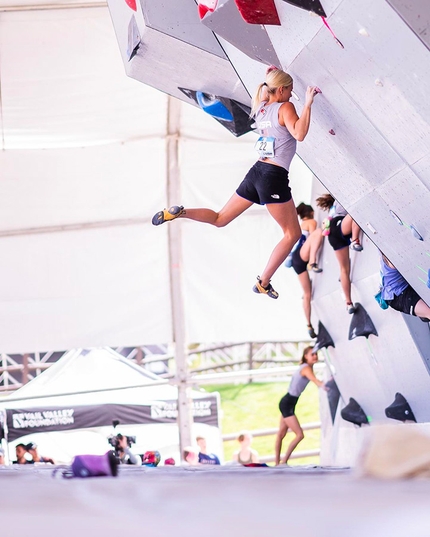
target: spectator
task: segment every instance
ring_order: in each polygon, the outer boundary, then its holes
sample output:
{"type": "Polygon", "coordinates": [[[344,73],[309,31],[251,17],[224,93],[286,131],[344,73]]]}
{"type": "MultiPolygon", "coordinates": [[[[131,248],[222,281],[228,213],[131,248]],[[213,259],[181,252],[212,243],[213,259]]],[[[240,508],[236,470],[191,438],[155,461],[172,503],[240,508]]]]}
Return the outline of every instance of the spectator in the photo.
{"type": "Polygon", "coordinates": [[[17,445],[16,446],[15,450],[16,452],[16,456],[17,460],[12,462],[14,463],[12,464],[33,464],[34,461],[26,457],[27,453],[27,449],[25,445],[21,443],[17,445]]]}
{"type": "Polygon", "coordinates": [[[198,453],[196,449],[190,446],[184,449],[183,454],[183,459],[188,465],[193,466],[200,465],[198,453]]]}
{"type": "Polygon", "coordinates": [[[117,436],[117,448],[115,452],[120,464],[141,465],[141,461],[140,457],[132,453],[130,447],[130,443],[128,437],[119,433],[117,436]]]}
{"type": "Polygon", "coordinates": [[[37,445],[34,443],[30,443],[26,445],[26,448],[27,452],[31,455],[34,463],[46,463],[55,464],[53,460],[54,459],[52,459],[48,457],[41,457],[38,452],[37,445]]]}
{"type": "Polygon", "coordinates": [[[251,448],[252,439],[252,435],[247,431],[242,431],[239,435],[237,440],[240,444],[240,449],[236,451],[233,455],[233,460],[243,465],[254,463],[259,463],[259,457],[257,451],[251,448]]]}
{"type": "Polygon", "coordinates": [[[220,465],[219,458],[215,454],[211,453],[207,454],[207,446],[206,439],[200,436],[196,436],[196,441],[199,447],[198,461],[200,464],[213,465],[220,465]]]}
{"type": "Polygon", "coordinates": [[[5,465],[5,462],[4,451],[1,447],[0,449],[0,465],[5,465]]]}

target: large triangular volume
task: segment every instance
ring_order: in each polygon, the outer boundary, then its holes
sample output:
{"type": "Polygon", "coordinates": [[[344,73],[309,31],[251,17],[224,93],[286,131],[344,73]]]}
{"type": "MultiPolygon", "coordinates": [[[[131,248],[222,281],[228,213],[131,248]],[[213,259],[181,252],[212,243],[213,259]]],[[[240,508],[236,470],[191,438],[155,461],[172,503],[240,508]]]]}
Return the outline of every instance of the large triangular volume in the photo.
{"type": "Polygon", "coordinates": [[[235,2],[240,14],[245,21],[250,24],[273,25],[281,25],[280,21],[274,0],[235,0],[235,2]]]}
{"type": "Polygon", "coordinates": [[[405,422],[406,421],[412,421],[416,422],[416,419],[410,406],[405,397],[398,392],[395,394],[395,398],[394,402],[385,409],[386,417],[405,422]]]}
{"type": "Polygon", "coordinates": [[[251,110],[248,106],[231,99],[220,96],[205,94],[198,91],[181,87],[178,87],[179,90],[190,99],[191,99],[204,111],[210,115],[230,131],[234,135],[238,137],[252,130],[251,126],[253,122],[249,115],[251,110]]]}
{"type": "Polygon", "coordinates": [[[331,417],[334,425],[335,418],[340,397],[340,392],[335,381],[333,377],[325,383],[325,387],[329,388],[327,395],[330,411],[331,417]]]}
{"type": "Polygon", "coordinates": [[[378,336],[377,331],[370,317],[367,312],[364,308],[360,303],[355,303],[356,310],[352,317],[349,330],[349,340],[355,339],[356,337],[363,336],[367,338],[371,334],[378,336]]]}
{"type": "Polygon", "coordinates": [[[323,348],[326,348],[330,346],[335,347],[333,340],[325,327],[322,323],[323,322],[319,321],[318,328],[318,334],[314,349],[315,352],[323,348]]]}
{"type": "Polygon", "coordinates": [[[326,17],[326,13],[325,13],[324,9],[319,0],[283,0],[290,4],[303,9],[314,13],[322,17],[326,17]]]}
{"type": "Polygon", "coordinates": [[[361,407],[355,399],[351,398],[350,397],[348,405],[344,407],[341,411],[341,415],[344,420],[352,423],[361,427],[362,424],[368,424],[369,422],[367,417],[365,413],[361,407]]]}

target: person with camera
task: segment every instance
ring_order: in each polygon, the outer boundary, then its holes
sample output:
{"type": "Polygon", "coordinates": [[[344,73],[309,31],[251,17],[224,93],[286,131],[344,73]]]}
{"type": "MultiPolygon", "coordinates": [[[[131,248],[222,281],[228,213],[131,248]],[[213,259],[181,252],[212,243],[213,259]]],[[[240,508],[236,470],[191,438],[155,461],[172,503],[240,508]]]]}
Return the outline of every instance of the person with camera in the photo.
{"type": "Polygon", "coordinates": [[[116,437],[115,452],[116,455],[120,464],[140,465],[141,463],[140,457],[132,453],[130,448],[134,437],[128,437],[119,433],[116,437]]]}
{"type": "Polygon", "coordinates": [[[54,460],[50,457],[40,456],[38,450],[37,445],[33,442],[31,442],[25,446],[27,451],[31,456],[34,463],[46,463],[55,464],[54,460]]]}

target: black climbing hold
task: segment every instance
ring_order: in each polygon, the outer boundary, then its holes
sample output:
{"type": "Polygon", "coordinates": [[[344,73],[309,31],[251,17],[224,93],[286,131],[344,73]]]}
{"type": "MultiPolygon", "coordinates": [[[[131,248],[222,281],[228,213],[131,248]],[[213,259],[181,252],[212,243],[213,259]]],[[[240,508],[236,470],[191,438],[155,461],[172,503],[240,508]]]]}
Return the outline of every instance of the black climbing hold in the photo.
{"type": "Polygon", "coordinates": [[[368,424],[369,421],[365,413],[361,407],[355,399],[351,398],[350,397],[348,405],[344,407],[341,411],[341,415],[344,420],[352,423],[361,427],[362,424],[368,424]]]}
{"type": "Polygon", "coordinates": [[[338,404],[340,397],[340,392],[334,379],[332,378],[324,384],[329,389],[327,393],[328,400],[332,422],[334,423],[337,410],[338,404]]]}
{"type": "Polygon", "coordinates": [[[351,321],[349,331],[349,335],[348,339],[351,340],[357,337],[362,336],[367,338],[371,334],[378,336],[376,329],[370,317],[367,312],[364,308],[360,303],[355,303],[356,309],[353,315],[351,321]]]}
{"type": "Polygon", "coordinates": [[[316,352],[321,349],[324,348],[331,346],[335,349],[335,345],[332,338],[331,337],[324,325],[319,320],[318,327],[318,334],[316,342],[314,347],[314,351],[316,352]]]}
{"type": "Polygon", "coordinates": [[[406,421],[412,421],[416,422],[416,419],[411,408],[409,404],[405,398],[401,393],[397,392],[395,395],[395,401],[385,409],[385,413],[388,418],[390,418],[405,422],[406,421]]]}
{"type": "Polygon", "coordinates": [[[129,23],[128,30],[128,42],[127,51],[128,61],[131,61],[132,59],[137,53],[141,43],[141,38],[137,24],[134,15],[133,15],[129,23]]]}
{"type": "Polygon", "coordinates": [[[283,0],[290,4],[303,9],[307,11],[310,11],[320,16],[325,17],[327,16],[322,5],[319,0],[283,0]]]}

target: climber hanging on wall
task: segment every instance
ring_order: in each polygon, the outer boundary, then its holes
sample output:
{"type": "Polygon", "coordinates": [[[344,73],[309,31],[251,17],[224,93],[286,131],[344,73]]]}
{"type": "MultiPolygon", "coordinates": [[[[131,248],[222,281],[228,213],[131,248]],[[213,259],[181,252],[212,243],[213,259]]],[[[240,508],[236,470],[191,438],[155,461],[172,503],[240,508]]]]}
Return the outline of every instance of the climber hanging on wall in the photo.
{"type": "Polygon", "coordinates": [[[314,211],[311,205],[301,203],[295,208],[300,219],[301,236],[285,263],[287,267],[292,267],[296,273],[303,290],[302,304],[307,323],[308,334],[312,338],[316,338],[317,335],[312,325],[311,318],[311,294],[312,290],[309,272],[317,273],[321,273],[322,269],[318,266],[317,257],[320,248],[324,238],[321,227],[319,228],[317,222],[314,218],[314,211]]]}
{"type": "Polygon", "coordinates": [[[409,284],[402,275],[384,254],[381,253],[381,282],[380,291],[375,297],[382,308],[386,310],[388,306],[396,310],[410,315],[419,317],[426,322],[430,322],[430,308],[427,304],[409,284]]]}
{"type": "Polygon", "coordinates": [[[321,92],[316,86],[307,86],[304,107],[299,117],[294,106],[290,101],[293,89],[293,79],[289,74],[274,66],[267,68],[265,81],[259,85],[253,98],[251,115],[255,120],[260,136],[255,145],[259,157],[226,205],[219,212],[206,208],[196,208],[186,209],[182,206],[174,206],[156,213],[152,220],[154,226],[179,218],[185,218],[219,227],[226,226],[254,204],[266,205],[269,213],[282,229],[283,237],[275,247],[264,269],[253,287],[255,293],[264,294],[274,299],[278,299],[278,294],[273,288],[270,281],[275,272],[283,262],[300,236],[300,229],[289,183],[289,167],[296,150],[297,141],[303,141],[309,130],[311,118],[311,109],[315,95],[321,92]]]}
{"type": "Polygon", "coordinates": [[[324,210],[329,211],[329,219],[323,222],[323,234],[328,234],[328,240],[334,251],[340,267],[340,279],[343,292],[345,296],[347,313],[353,314],[356,309],[352,301],[351,294],[350,265],[349,249],[359,252],[363,250],[359,237],[361,229],[358,225],[347,212],[335,199],[331,194],[327,193],[316,199],[317,206],[324,210]]]}

